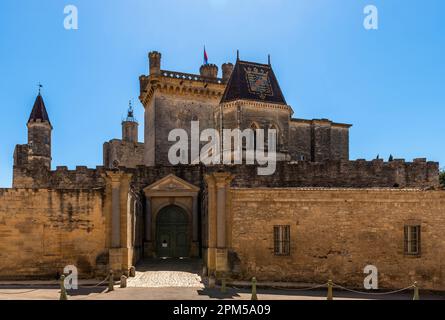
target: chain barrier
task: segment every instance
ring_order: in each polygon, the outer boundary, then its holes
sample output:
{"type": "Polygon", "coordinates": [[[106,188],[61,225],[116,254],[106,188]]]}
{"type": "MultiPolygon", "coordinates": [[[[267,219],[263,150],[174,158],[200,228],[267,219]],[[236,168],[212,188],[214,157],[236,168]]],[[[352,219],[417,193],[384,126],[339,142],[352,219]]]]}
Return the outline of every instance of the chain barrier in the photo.
{"type": "Polygon", "coordinates": [[[328,286],[327,285],[327,283],[319,285],[312,286],[314,287],[302,288],[292,288],[280,287],[272,286],[273,289],[281,290],[286,291],[307,291],[316,289],[324,287],[328,286]]]}
{"type": "MultiPolygon", "coordinates": [[[[4,292],[0,291],[0,295],[15,295],[24,294],[37,291],[37,290],[41,290],[39,289],[33,289],[29,290],[20,292],[4,292]]],[[[11,290],[13,290],[12,288],[11,290]]]]}
{"type": "MultiPolygon", "coordinates": [[[[400,289],[387,292],[367,292],[350,289],[335,283],[331,281],[326,283],[305,288],[288,288],[276,286],[271,286],[269,287],[277,290],[290,291],[308,291],[316,289],[328,287],[328,300],[332,300],[332,288],[336,288],[353,293],[357,294],[373,296],[382,296],[394,294],[413,289],[415,290],[415,294],[414,301],[419,299],[418,295],[418,291],[417,282],[413,285],[400,289]]],[[[237,290],[241,290],[241,289],[232,285],[230,288],[237,290]]]]}
{"type": "Polygon", "coordinates": [[[86,285],[82,286],[78,285],[79,288],[95,288],[100,286],[106,282],[106,280],[107,282],[109,278],[109,274],[104,280],[94,285],[86,285]]]}
{"type": "Polygon", "coordinates": [[[333,283],[333,286],[341,289],[347,291],[358,294],[369,295],[373,295],[377,296],[382,295],[388,295],[398,293],[411,289],[415,288],[415,286],[414,285],[401,289],[388,292],[367,292],[359,291],[347,288],[337,284],[333,283]]]}
{"type": "MultiPolygon", "coordinates": [[[[40,288],[36,288],[38,289],[32,289],[24,291],[18,292],[8,292],[0,291],[0,295],[14,295],[25,294],[33,292],[40,290],[42,289],[40,288]]],[[[58,284],[58,280],[52,280],[50,284],[51,285],[56,285],[58,284]]],[[[9,290],[13,290],[15,289],[11,289],[9,290]]]]}

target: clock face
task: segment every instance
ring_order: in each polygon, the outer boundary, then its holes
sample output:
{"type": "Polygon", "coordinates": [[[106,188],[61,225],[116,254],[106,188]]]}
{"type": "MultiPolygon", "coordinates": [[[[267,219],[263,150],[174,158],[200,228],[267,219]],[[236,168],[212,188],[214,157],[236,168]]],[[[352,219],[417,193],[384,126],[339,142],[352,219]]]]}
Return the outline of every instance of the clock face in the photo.
{"type": "Polygon", "coordinates": [[[269,71],[260,68],[254,67],[255,68],[249,67],[245,68],[246,78],[248,85],[249,92],[253,94],[257,95],[264,100],[268,96],[273,96],[273,92],[271,84],[269,78],[269,71]]]}

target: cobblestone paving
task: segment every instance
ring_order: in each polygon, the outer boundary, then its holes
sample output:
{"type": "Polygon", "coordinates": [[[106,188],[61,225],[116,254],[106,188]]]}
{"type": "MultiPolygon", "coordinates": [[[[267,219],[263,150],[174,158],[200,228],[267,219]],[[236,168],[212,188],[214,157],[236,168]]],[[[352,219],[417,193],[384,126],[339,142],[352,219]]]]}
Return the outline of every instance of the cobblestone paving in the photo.
{"type": "Polygon", "coordinates": [[[175,287],[205,288],[200,275],[202,268],[202,260],[188,259],[181,260],[177,259],[156,260],[152,260],[146,260],[136,266],[136,277],[128,279],[127,286],[135,288],[152,288],[175,287]]]}

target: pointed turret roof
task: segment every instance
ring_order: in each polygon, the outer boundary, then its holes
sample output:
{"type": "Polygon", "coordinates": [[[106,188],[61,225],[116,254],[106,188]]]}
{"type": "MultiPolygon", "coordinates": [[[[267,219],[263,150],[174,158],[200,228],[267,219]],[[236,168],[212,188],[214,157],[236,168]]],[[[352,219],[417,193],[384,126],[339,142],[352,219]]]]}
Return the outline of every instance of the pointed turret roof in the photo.
{"type": "Polygon", "coordinates": [[[225,92],[222,98],[221,103],[239,100],[248,100],[259,101],[268,103],[281,104],[287,105],[286,101],[270,64],[262,64],[244,61],[238,59],[226,88],[225,92]]]}
{"type": "Polygon", "coordinates": [[[51,125],[48,115],[43,99],[40,93],[39,93],[36,99],[31,113],[29,118],[28,123],[34,121],[40,120],[41,121],[47,121],[51,125]]]}

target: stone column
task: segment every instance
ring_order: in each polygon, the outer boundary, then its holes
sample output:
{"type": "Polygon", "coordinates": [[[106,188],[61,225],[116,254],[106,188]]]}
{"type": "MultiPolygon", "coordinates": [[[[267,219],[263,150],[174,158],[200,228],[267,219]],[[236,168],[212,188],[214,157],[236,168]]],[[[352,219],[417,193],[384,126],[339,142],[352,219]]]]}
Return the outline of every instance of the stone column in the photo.
{"type": "Polygon", "coordinates": [[[150,242],[151,240],[151,231],[152,225],[151,216],[152,218],[151,211],[151,199],[147,197],[146,200],[145,222],[145,241],[150,242]]]}
{"type": "Polygon", "coordinates": [[[196,194],[194,197],[193,195],[193,205],[192,209],[193,219],[193,242],[197,242],[199,241],[198,236],[198,198],[196,194]]]}
{"type": "Polygon", "coordinates": [[[198,231],[199,231],[198,210],[198,198],[197,194],[192,197],[193,201],[192,206],[192,237],[191,256],[194,257],[199,257],[200,252],[199,245],[199,235],[198,231]]]}
{"type": "Polygon", "coordinates": [[[226,185],[225,180],[221,180],[216,182],[217,194],[217,207],[216,205],[217,211],[217,248],[226,248],[226,185]]]}
{"type": "Polygon", "coordinates": [[[112,230],[111,237],[111,248],[121,248],[121,240],[120,233],[121,229],[120,216],[120,180],[115,177],[112,177],[112,207],[111,230],[112,230]]]}
{"type": "Polygon", "coordinates": [[[213,173],[216,189],[215,187],[216,203],[215,207],[216,211],[216,254],[215,267],[216,275],[220,274],[224,274],[229,270],[228,259],[227,232],[227,194],[232,177],[230,173],[213,173]]]}
{"type": "Polygon", "coordinates": [[[152,231],[152,213],[151,198],[148,196],[146,196],[146,200],[145,221],[145,234],[144,239],[145,237],[144,246],[144,257],[148,258],[153,256],[153,252],[152,231]]]}
{"type": "Polygon", "coordinates": [[[105,175],[107,183],[106,202],[106,206],[108,209],[107,216],[110,225],[109,242],[110,247],[109,252],[109,269],[112,269],[115,273],[115,275],[119,275],[127,271],[127,266],[131,264],[131,260],[128,245],[126,240],[128,236],[128,227],[131,222],[131,218],[128,214],[127,210],[130,206],[128,202],[129,200],[128,194],[130,191],[129,186],[129,182],[131,179],[131,175],[121,171],[107,171],[105,175]],[[125,193],[126,197],[121,196],[125,193]]]}
{"type": "Polygon", "coordinates": [[[215,181],[214,176],[210,174],[205,176],[205,180],[207,185],[207,202],[208,200],[207,209],[207,218],[204,224],[207,230],[207,239],[204,239],[204,248],[203,255],[204,261],[207,267],[207,271],[209,276],[214,274],[216,271],[216,220],[216,208],[215,181]]]}

